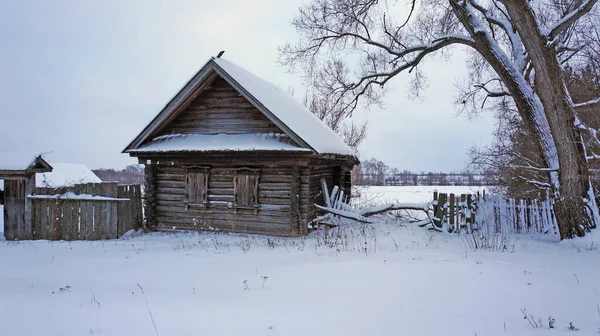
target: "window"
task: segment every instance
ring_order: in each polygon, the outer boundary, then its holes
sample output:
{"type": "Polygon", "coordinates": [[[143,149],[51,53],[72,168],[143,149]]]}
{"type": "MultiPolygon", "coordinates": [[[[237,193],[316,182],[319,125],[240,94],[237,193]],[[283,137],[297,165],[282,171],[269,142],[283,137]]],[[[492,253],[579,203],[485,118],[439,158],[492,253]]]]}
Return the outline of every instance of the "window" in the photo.
{"type": "Polygon", "coordinates": [[[208,167],[188,167],[185,171],[185,200],[186,206],[195,205],[206,206],[208,202],[208,191],[209,169],[208,167]]]}
{"type": "Polygon", "coordinates": [[[258,191],[259,169],[241,168],[236,170],[234,177],[234,207],[239,208],[258,209],[258,191]]]}

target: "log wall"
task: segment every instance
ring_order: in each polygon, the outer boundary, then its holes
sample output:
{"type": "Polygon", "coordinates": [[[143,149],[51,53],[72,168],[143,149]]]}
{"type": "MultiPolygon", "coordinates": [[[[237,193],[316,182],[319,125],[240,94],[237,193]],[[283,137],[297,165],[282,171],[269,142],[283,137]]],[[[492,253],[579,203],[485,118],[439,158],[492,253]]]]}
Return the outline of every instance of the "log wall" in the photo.
{"type": "Polygon", "coordinates": [[[253,152],[217,152],[213,153],[165,154],[140,157],[140,163],[146,163],[146,178],[145,215],[152,214],[152,218],[147,217],[148,227],[160,230],[182,230],[254,233],[284,236],[306,235],[308,223],[316,216],[314,203],[323,204],[320,179],[325,178],[330,186],[339,185],[348,196],[350,187],[349,172],[352,166],[351,161],[339,159],[321,158],[309,153],[253,152]],[[234,174],[241,168],[259,169],[258,196],[258,205],[257,210],[234,208],[234,174]],[[209,167],[207,204],[193,204],[185,202],[185,168],[195,166],[209,167]]]}
{"type": "Polygon", "coordinates": [[[308,205],[308,182],[307,169],[293,166],[251,167],[260,169],[258,188],[258,210],[234,208],[234,182],[235,166],[215,166],[210,168],[208,187],[208,203],[204,206],[185,203],[185,171],[184,166],[156,165],[156,196],[154,212],[159,230],[199,230],[256,233],[289,236],[304,234],[303,227],[306,227],[308,205]],[[298,197],[292,197],[292,190],[298,190],[298,197]]]}

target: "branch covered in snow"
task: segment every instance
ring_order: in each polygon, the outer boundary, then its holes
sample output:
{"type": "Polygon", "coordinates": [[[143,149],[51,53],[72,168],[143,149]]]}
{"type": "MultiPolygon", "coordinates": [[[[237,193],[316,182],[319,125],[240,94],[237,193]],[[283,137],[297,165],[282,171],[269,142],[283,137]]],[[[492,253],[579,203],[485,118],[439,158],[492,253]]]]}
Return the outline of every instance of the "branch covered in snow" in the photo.
{"type": "Polygon", "coordinates": [[[586,0],[581,3],[581,5],[565,15],[557,22],[551,27],[548,30],[547,36],[549,41],[553,41],[556,37],[566,30],[576,22],[580,18],[591,10],[597,2],[599,0],[586,0]]]}
{"type": "Polygon", "coordinates": [[[359,222],[368,223],[371,221],[363,216],[362,216],[358,213],[350,211],[344,210],[328,207],[321,206],[317,204],[314,204],[317,208],[333,214],[341,217],[350,219],[358,221],[359,222]]]}
{"type": "MultiPolygon", "coordinates": [[[[304,66],[307,79],[320,94],[332,97],[334,108],[340,108],[349,114],[357,107],[359,100],[377,104],[388,81],[403,71],[410,73],[416,78],[412,81],[414,86],[425,86],[424,79],[417,67],[426,56],[446,47],[459,44],[474,47],[474,40],[453,23],[451,17],[437,10],[431,12],[431,18],[424,18],[422,7],[414,20],[424,23],[417,28],[413,21],[409,24],[414,9],[415,1],[408,17],[401,22],[396,22],[389,14],[388,4],[376,0],[354,1],[324,0],[314,0],[300,9],[299,16],[293,20],[293,24],[302,37],[295,45],[288,44],[280,48],[280,62],[293,68],[297,65],[304,66]],[[338,52],[350,48],[360,56],[355,60],[347,60],[338,52]],[[442,21],[445,17],[451,19],[446,26],[440,29],[435,25],[427,24],[426,21],[442,21]],[[350,70],[355,65],[359,67],[359,71],[350,70]],[[322,57],[330,53],[334,57],[322,57]]],[[[425,6],[437,6],[428,2],[425,6]]]]}
{"type": "MultiPolygon", "coordinates": [[[[345,110],[353,111],[357,106],[360,98],[369,92],[372,86],[377,86],[384,87],[387,82],[402,72],[406,71],[411,72],[420,64],[424,57],[450,45],[459,44],[470,46],[474,46],[474,41],[470,37],[461,35],[448,35],[435,39],[427,44],[418,45],[412,46],[400,51],[385,50],[395,56],[390,62],[395,66],[388,71],[374,72],[366,73],[356,81],[348,80],[344,73],[347,71],[344,67],[336,66],[329,67],[333,70],[325,70],[324,73],[334,80],[323,88],[335,97],[337,97],[335,104],[345,110]],[[352,94],[353,98],[348,103],[342,103],[343,98],[348,94],[352,94]]],[[[340,34],[338,38],[350,36],[361,39],[360,37],[347,34],[340,34]]]]}
{"type": "Polygon", "coordinates": [[[523,43],[519,35],[514,28],[509,20],[496,16],[487,9],[474,0],[470,1],[471,5],[485,17],[486,21],[501,28],[509,39],[513,54],[515,65],[521,72],[525,71],[527,63],[526,60],[526,54],[523,48],[523,43]]]}
{"type": "Polygon", "coordinates": [[[590,107],[597,104],[600,106],[600,98],[595,98],[597,99],[590,100],[585,102],[574,104],[573,103],[573,107],[577,109],[577,108],[586,107],[590,107]]]}
{"type": "Polygon", "coordinates": [[[369,208],[362,209],[359,213],[361,216],[368,217],[385,212],[389,211],[398,210],[418,210],[427,212],[429,209],[429,205],[422,203],[392,203],[383,205],[369,208]]]}

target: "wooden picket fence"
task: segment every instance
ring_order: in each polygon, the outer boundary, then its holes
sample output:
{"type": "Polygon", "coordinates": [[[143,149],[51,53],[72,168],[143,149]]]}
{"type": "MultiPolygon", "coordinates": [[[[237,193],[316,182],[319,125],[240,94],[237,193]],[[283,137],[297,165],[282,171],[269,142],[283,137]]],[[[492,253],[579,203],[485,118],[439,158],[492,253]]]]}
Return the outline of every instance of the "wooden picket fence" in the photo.
{"type": "Polygon", "coordinates": [[[32,237],[14,237],[18,239],[78,240],[94,240],[118,238],[130,229],[139,229],[142,225],[142,205],[140,185],[120,185],[116,183],[96,183],[78,184],[72,187],[56,189],[50,188],[37,188],[35,195],[28,196],[32,203],[32,237]]]}
{"type": "Polygon", "coordinates": [[[457,195],[433,192],[433,223],[438,228],[444,228],[451,232],[481,230],[496,233],[558,234],[558,228],[551,201],[504,199],[498,195],[487,195],[483,193],[457,195]]]}

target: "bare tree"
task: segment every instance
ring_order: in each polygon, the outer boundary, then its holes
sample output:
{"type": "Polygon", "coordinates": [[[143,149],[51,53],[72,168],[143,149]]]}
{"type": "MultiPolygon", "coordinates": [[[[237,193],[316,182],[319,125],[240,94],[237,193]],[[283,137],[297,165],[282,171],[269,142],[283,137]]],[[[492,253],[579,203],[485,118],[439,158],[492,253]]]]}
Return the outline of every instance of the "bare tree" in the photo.
{"type": "Polygon", "coordinates": [[[346,111],[333,103],[330,97],[315,91],[308,91],[304,98],[304,105],[308,107],[310,111],[323,121],[335,132],[343,139],[345,143],[357,152],[359,146],[365,138],[367,134],[367,122],[365,122],[358,124],[347,118],[346,111]]]}
{"type": "MultiPolygon", "coordinates": [[[[585,145],[582,141],[582,132],[596,132],[578,118],[574,104],[564,85],[561,64],[587,48],[581,43],[579,24],[583,25],[598,0],[427,0],[410,2],[407,19],[400,21],[394,19],[395,2],[372,0],[313,0],[302,8],[293,23],[301,37],[296,44],[283,46],[280,51],[281,62],[291,67],[301,66],[307,78],[320,90],[332,98],[335,105],[350,113],[361,100],[367,103],[378,103],[385,92],[387,82],[402,72],[412,73],[413,87],[417,92],[424,84],[424,78],[418,66],[428,56],[438,51],[449,52],[453,46],[460,46],[470,51],[469,78],[461,101],[468,111],[473,111],[472,107],[484,106],[488,100],[509,97],[518,112],[542,159],[540,165],[526,168],[543,173],[549,185],[562,238],[569,238],[595,227],[600,220],[593,190],[590,183],[585,145]]],[[[600,100],[579,103],[577,107],[596,105],[600,100]]]]}
{"type": "Polygon", "coordinates": [[[385,185],[385,180],[386,176],[392,169],[382,161],[372,158],[363,161],[360,166],[360,183],[366,185],[372,185],[381,186],[385,185]]]}
{"type": "MultiPolygon", "coordinates": [[[[499,104],[488,104],[488,110],[496,111],[496,125],[495,140],[491,145],[483,147],[474,147],[470,150],[471,166],[476,169],[492,171],[499,178],[501,185],[500,191],[506,192],[510,196],[520,198],[535,198],[542,199],[546,197],[549,187],[547,183],[539,182],[544,180],[543,172],[528,169],[528,165],[541,166],[540,154],[535,151],[535,145],[530,140],[531,136],[523,126],[521,118],[507,98],[501,100],[499,104]]],[[[565,67],[564,76],[566,86],[575,105],[600,97],[600,72],[596,71],[600,64],[600,53],[594,52],[600,45],[600,27],[590,26],[583,30],[585,38],[582,42],[590,47],[584,54],[574,54],[569,63],[565,67]]],[[[598,108],[594,109],[578,109],[577,115],[585,124],[595,129],[600,128],[600,112],[598,108]]],[[[596,140],[591,133],[585,132],[581,135],[585,143],[586,155],[590,159],[599,157],[600,149],[596,140]]],[[[599,167],[600,160],[594,159],[589,162],[590,166],[592,185],[596,194],[600,191],[599,167]]]]}

